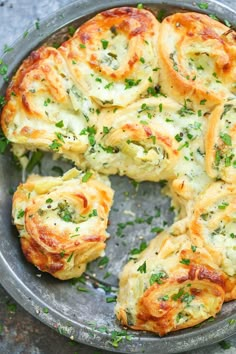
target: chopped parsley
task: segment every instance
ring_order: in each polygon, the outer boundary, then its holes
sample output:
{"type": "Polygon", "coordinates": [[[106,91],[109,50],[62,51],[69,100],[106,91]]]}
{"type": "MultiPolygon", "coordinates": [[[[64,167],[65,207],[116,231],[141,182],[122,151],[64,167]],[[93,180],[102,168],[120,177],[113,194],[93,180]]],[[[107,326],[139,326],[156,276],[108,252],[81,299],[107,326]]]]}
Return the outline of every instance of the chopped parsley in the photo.
{"type": "Polygon", "coordinates": [[[35,23],[35,27],[38,31],[40,28],[40,22],[38,18],[37,21],[35,23]]]}
{"type": "Polygon", "coordinates": [[[191,101],[188,99],[184,101],[184,104],[182,108],[181,106],[181,109],[177,111],[178,115],[179,113],[181,117],[185,117],[185,115],[193,115],[194,113],[194,111],[190,108],[187,107],[187,102],[191,101]]]}
{"type": "Polygon", "coordinates": [[[140,266],[137,268],[137,272],[138,271],[141,273],[146,273],[146,261],[144,261],[144,263],[140,266]]]}
{"type": "Polygon", "coordinates": [[[167,295],[165,295],[161,297],[160,296],[159,300],[164,301],[168,301],[169,300],[169,296],[167,295]]]}
{"type": "Polygon", "coordinates": [[[125,89],[130,89],[135,86],[139,86],[138,85],[141,81],[141,79],[136,80],[132,79],[130,79],[126,78],[125,81],[125,89]]]}
{"type": "Polygon", "coordinates": [[[106,89],[111,89],[109,88],[113,87],[114,83],[112,82],[109,83],[103,87],[106,89]]]}
{"type": "Polygon", "coordinates": [[[111,303],[116,302],[117,298],[117,296],[112,296],[114,297],[106,297],[106,301],[107,303],[111,303]]]}
{"type": "Polygon", "coordinates": [[[49,148],[52,150],[56,150],[57,152],[62,145],[63,144],[59,143],[56,139],[54,140],[53,140],[52,144],[49,145],[49,148]]]}
{"type": "Polygon", "coordinates": [[[48,106],[51,102],[51,100],[52,99],[48,98],[44,101],[44,106],[48,106]]]}
{"type": "Polygon", "coordinates": [[[206,2],[200,2],[202,3],[198,3],[197,6],[201,9],[208,9],[208,3],[206,2]]]}
{"type": "Polygon", "coordinates": [[[106,256],[103,257],[99,260],[98,265],[100,267],[106,267],[109,262],[109,258],[106,256]]]}
{"type": "Polygon", "coordinates": [[[55,134],[60,141],[64,142],[64,140],[63,135],[59,132],[55,132],[55,134]]]}
{"type": "Polygon", "coordinates": [[[222,204],[218,205],[218,209],[224,210],[225,209],[226,209],[227,206],[229,206],[229,203],[225,202],[222,202],[222,204]]]}
{"type": "Polygon", "coordinates": [[[1,76],[5,76],[7,74],[8,70],[8,65],[6,64],[1,60],[0,61],[0,74],[1,76]]]}
{"type": "Polygon", "coordinates": [[[232,146],[232,141],[230,135],[229,135],[226,133],[222,133],[221,132],[220,137],[225,144],[229,146],[232,146]]]}
{"type": "Polygon", "coordinates": [[[144,250],[147,248],[147,244],[146,241],[142,241],[139,247],[140,248],[135,248],[130,251],[131,256],[132,255],[135,255],[139,254],[144,250]]]}
{"type": "Polygon", "coordinates": [[[68,264],[72,259],[74,252],[72,252],[68,258],[67,260],[68,264]]]}
{"type": "Polygon", "coordinates": [[[54,125],[59,128],[63,128],[64,127],[64,123],[62,119],[61,121],[58,122],[54,125]]]}
{"type": "Polygon", "coordinates": [[[224,19],[224,22],[226,26],[230,28],[231,26],[232,28],[232,24],[226,19],[224,19]]]}
{"type": "Polygon", "coordinates": [[[178,133],[175,137],[175,139],[178,143],[179,142],[183,140],[183,137],[179,134],[178,133]]]}
{"type": "Polygon", "coordinates": [[[158,12],[157,16],[156,17],[159,22],[162,22],[166,13],[166,10],[164,9],[160,9],[158,12]]]}
{"type": "Polygon", "coordinates": [[[83,177],[82,178],[82,182],[84,183],[88,181],[91,177],[93,174],[92,172],[87,171],[83,177]]]}
{"type": "Polygon", "coordinates": [[[160,233],[163,231],[163,228],[157,226],[157,227],[152,228],[151,231],[152,232],[159,234],[160,233]]]}
{"type": "Polygon", "coordinates": [[[153,285],[155,283],[161,284],[163,283],[162,279],[164,279],[168,278],[168,276],[166,272],[165,271],[161,271],[155,274],[152,274],[149,280],[150,285],[153,285]]]}
{"type": "Polygon", "coordinates": [[[95,209],[91,210],[93,211],[87,216],[90,217],[98,216],[97,210],[95,209]]]}
{"type": "Polygon", "coordinates": [[[73,36],[76,31],[76,28],[75,27],[71,25],[72,26],[68,26],[68,32],[71,37],[73,36]]]}
{"type": "Polygon", "coordinates": [[[184,293],[182,297],[181,298],[181,302],[183,302],[187,303],[188,306],[191,302],[195,297],[195,296],[188,293],[184,293]]]}
{"type": "Polygon", "coordinates": [[[23,218],[22,217],[25,215],[25,211],[22,209],[20,209],[17,214],[17,219],[23,218]]]}
{"type": "Polygon", "coordinates": [[[184,288],[180,288],[178,292],[178,293],[172,295],[171,298],[172,300],[176,301],[181,298],[184,293],[184,288]]]}
{"type": "Polygon", "coordinates": [[[48,314],[49,311],[47,307],[44,307],[43,309],[43,313],[48,314]]]}
{"type": "Polygon", "coordinates": [[[107,40],[103,39],[101,40],[102,46],[104,50],[107,49],[107,48],[109,44],[109,42],[107,40]]]}
{"type": "Polygon", "coordinates": [[[96,142],[95,138],[96,130],[95,126],[91,126],[91,127],[84,128],[80,133],[80,135],[88,135],[88,139],[91,146],[94,146],[96,142]]]}
{"type": "Polygon", "coordinates": [[[76,289],[78,291],[85,292],[89,292],[89,290],[88,289],[83,287],[77,286],[76,289]]]}
{"type": "Polygon", "coordinates": [[[230,349],[231,348],[231,344],[228,342],[224,340],[220,342],[219,343],[220,347],[225,350],[230,349]]]}
{"type": "Polygon", "coordinates": [[[140,2],[137,6],[138,9],[143,9],[143,4],[141,3],[140,2]]]}
{"type": "Polygon", "coordinates": [[[232,325],[236,324],[236,319],[229,319],[228,322],[231,326],[232,325]]]}
{"type": "Polygon", "coordinates": [[[63,202],[58,203],[58,211],[57,213],[60,218],[66,222],[72,222],[73,218],[74,211],[72,210],[71,209],[67,201],[63,201],[63,202]]]}
{"type": "Polygon", "coordinates": [[[125,330],[121,331],[112,331],[111,334],[111,341],[109,342],[114,348],[118,348],[120,342],[124,340],[122,339],[125,339],[129,341],[132,339],[132,336],[127,334],[127,331],[125,330]]]}
{"type": "Polygon", "coordinates": [[[0,108],[4,106],[6,104],[6,100],[4,96],[0,96],[0,108]]]}
{"type": "Polygon", "coordinates": [[[5,150],[6,150],[7,146],[9,143],[8,139],[4,136],[3,132],[0,129],[0,154],[4,154],[5,150]]]}
{"type": "Polygon", "coordinates": [[[112,127],[109,128],[105,126],[103,126],[103,135],[105,135],[109,133],[112,128],[112,127]]]}
{"type": "Polygon", "coordinates": [[[6,53],[11,51],[15,48],[11,47],[10,47],[6,44],[5,43],[3,50],[4,53],[6,53]]]}
{"type": "Polygon", "coordinates": [[[186,259],[182,258],[182,260],[180,262],[181,264],[188,265],[190,264],[190,259],[186,259]]]}

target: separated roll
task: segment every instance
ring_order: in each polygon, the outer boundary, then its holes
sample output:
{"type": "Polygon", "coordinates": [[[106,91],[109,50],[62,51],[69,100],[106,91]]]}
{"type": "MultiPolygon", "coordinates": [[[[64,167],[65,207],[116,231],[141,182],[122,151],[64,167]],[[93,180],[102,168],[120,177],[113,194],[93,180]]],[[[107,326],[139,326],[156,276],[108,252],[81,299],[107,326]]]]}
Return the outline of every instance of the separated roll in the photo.
{"type": "Polygon", "coordinates": [[[82,173],[73,168],[61,177],[42,177],[35,175],[30,176],[27,181],[19,186],[13,197],[13,221],[18,229],[22,250],[27,260],[32,263],[42,271],[48,272],[55,277],[63,280],[80,276],[85,270],[87,263],[102,255],[105,247],[105,242],[108,235],[106,231],[109,211],[112,204],[113,192],[109,186],[109,181],[105,178],[101,178],[90,172],[82,173]]]}

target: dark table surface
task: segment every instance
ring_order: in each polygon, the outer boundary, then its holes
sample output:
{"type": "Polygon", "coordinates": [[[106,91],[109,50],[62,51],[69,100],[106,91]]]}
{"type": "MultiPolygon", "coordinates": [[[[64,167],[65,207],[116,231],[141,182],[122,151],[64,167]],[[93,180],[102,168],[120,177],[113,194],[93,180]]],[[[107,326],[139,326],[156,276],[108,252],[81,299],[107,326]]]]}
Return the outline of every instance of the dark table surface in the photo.
{"type": "MultiPolygon", "coordinates": [[[[76,343],[69,339],[64,337],[46,326],[29,314],[7,294],[5,290],[0,285],[0,354],[73,354],[80,353],[84,354],[107,353],[104,351],[100,350],[76,343]]],[[[42,0],[38,1],[34,0],[8,0],[0,1],[0,55],[4,49],[4,45],[10,45],[26,30],[38,20],[42,18],[63,6],[71,2],[70,0],[53,0],[55,1],[42,0]]],[[[236,354],[236,335],[226,340],[223,344],[217,344],[207,347],[189,352],[189,354],[219,354],[225,352],[228,354],[236,354]]],[[[236,5],[235,0],[224,0],[223,2],[235,9],[236,5]]]]}

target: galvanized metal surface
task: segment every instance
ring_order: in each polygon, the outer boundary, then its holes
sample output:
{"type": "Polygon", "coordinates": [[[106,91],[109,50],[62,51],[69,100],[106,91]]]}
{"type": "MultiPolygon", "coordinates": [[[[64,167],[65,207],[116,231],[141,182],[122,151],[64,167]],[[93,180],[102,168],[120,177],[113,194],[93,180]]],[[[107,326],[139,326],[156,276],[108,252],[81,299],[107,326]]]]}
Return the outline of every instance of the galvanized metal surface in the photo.
{"type": "MultiPolygon", "coordinates": [[[[112,184],[116,192],[115,203],[112,211],[110,228],[111,238],[108,242],[107,251],[110,261],[105,269],[99,269],[95,261],[89,268],[90,280],[82,287],[87,287],[90,292],[84,293],[79,291],[69,282],[62,283],[45,274],[41,274],[24,260],[21,254],[16,232],[10,223],[10,213],[11,197],[7,190],[18,185],[22,174],[14,167],[10,154],[1,158],[0,185],[1,202],[0,207],[0,246],[1,281],[14,298],[31,313],[52,327],[56,327],[57,331],[83,342],[110,350],[116,350],[111,344],[109,333],[113,330],[121,331],[113,315],[113,304],[106,304],[107,294],[104,290],[104,286],[111,285],[113,294],[116,289],[118,272],[127,260],[129,251],[140,243],[143,238],[148,240],[155,235],[150,230],[155,226],[162,227],[165,222],[171,222],[172,216],[169,206],[169,200],[160,194],[160,186],[152,183],[142,183],[138,189],[126,178],[112,177],[112,184]],[[128,226],[122,230],[117,224],[143,217],[143,222],[128,226]],[[112,273],[110,277],[103,279],[106,272],[112,273]],[[101,332],[104,327],[108,328],[108,334],[101,332]],[[44,313],[46,307],[49,313],[44,313]]],[[[29,315],[18,305],[13,305],[14,301],[0,287],[0,352],[5,353],[89,353],[94,353],[94,349],[83,345],[74,344],[66,338],[59,335],[29,315]]],[[[190,329],[173,334],[161,339],[150,334],[128,333],[133,335],[132,341],[124,340],[120,343],[118,350],[122,352],[169,353],[180,352],[187,349],[189,353],[220,353],[224,350],[217,344],[206,349],[197,349],[190,352],[189,348],[196,348],[211,343],[229,335],[235,331],[234,326],[229,326],[227,317],[236,317],[236,303],[226,305],[216,321],[207,323],[197,329],[190,329]]],[[[20,1],[0,1],[0,50],[4,50],[4,44],[8,45],[37,21],[62,6],[71,3],[67,0],[48,2],[44,0],[39,2],[26,0],[20,1]]],[[[69,9],[62,12],[63,16],[58,15],[45,23],[39,22],[39,29],[29,35],[9,53],[10,71],[36,45],[64,23],[76,19],[83,13],[95,11],[95,7],[102,9],[107,1],[80,1],[69,9]]],[[[53,173],[51,167],[56,164],[46,157],[42,173],[53,173]]],[[[224,17],[226,13],[218,4],[209,8],[224,17]]],[[[229,339],[233,346],[226,353],[236,353],[236,336],[229,339]]],[[[124,4],[126,1],[110,1],[109,6],[116,4],[124,4]]],[[[235,8],[234,0],[223,2],[235,8]]],[[[172,3],[183,5],[183,1],[173,1],[172,3]]],[[[226,17],[231,21],[236,18],[230,15],[226,17]]],[[[63,168],[68,168],[64,163],[63,168]]]]}

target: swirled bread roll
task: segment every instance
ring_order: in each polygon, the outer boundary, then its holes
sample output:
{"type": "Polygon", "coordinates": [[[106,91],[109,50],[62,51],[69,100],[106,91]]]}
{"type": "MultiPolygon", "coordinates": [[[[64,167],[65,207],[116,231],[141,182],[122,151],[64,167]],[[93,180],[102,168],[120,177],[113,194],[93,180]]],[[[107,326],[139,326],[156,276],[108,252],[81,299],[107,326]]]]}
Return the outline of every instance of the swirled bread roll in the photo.
{"type": "Polygon", "coordinates": [[[128,7],[122,7],[104,11],[82,25],[71,39],[63,44],[59,49],[60,53],[65,57],[68,66],[75,80],[82,85],[87,94],[92,97],[102,106],[126,106],[138,98],[150,86],[157,83],[158,76],[157,45],[159,24],[153,15],[147,10],[128,7]]]}
{"type": "Polygon", "coordinates": [[[56,152],[65,156],[73,160],[77,160],[80,154],[84,152],[88,146],[88,136],[80,136],[80,131],[88,125],[94,124],[94,117],[96,105],[88,98],[83,94],[78,85],[76,87],[71,79],[63,58],[55,48],[43,47],[34,52],[26,59],[18,70],[7,90],[7,103],[3,110],[1,120],[3,130],[6,136],[10,141],[19,145],[23,145],[28,149],[33,149],[37,148],[56,152]]]}
{"type": "Polygon", "coordinates": [[[213,178],[219,178],[229,183],[236,183],[236,121],[235,117],[236,113],[236,100],[229,100],[216,107],[211,114],[208,123],[208,129],[205,137],[206,155],[206,172],[213,178]]]}
{"type": "Polygon", "coordinates": [[[80,276],[85,270],[87,263],[102,255],[105,247],[105,241],[107,237],[106,228],[107,227],[108,215],[112,202],[113,192],[109,186],[109,182],[106,178],[102,178],[90,173],[82,173],[73,168],[61,177],[42,177],[35,175],[30,176],[27,181],[19,186],[13,197],[13,220],[19,231],[22,250],[27,260],[35,265],[42,271],[48,272],[55,277],[63,280],[80,276]]]}
{"type": "Polygon", "coordinates": [[[153,97],[140,100],[130,105],[126,108],[121,108],[116,110],[110,109],[99,118],[97,126],[97,133],[95,137],[96,143],[92,148],[87,150],[85,157],[89,164],[93,168],[103,173],[126,175],[138,181],[148,180],[155,181],[162,179],[174,177],[178,172],[175,173],[175,166],[180,163],[185,157],[189,161],[185,163],[191,165],[191,149],[194,144],[198,147],[197,142],[202,135],[202,130],[205,124],[203,117],[198,117],[196,113],[185,106],[180,105],[171,99],[162,96],[157,98],[153,97]]]}
{"type": "Polygon", "coordinates": [[[158,47],[160,64],[160,82],[163,92],[175,98],[180,102],[183,102],[185,98],[191,99],[194,106],[201,106],[212,107],[217,104],[221,103],[222,99],[232,96],[236,93],[236,35],[234,31],[205,15],[197,13],[177,13],[164,19],[160,27],[158,47]]]}
{"type": "Polygon", "coordinates": [[[234,276],[236,280],[236,234],[235,230],[236,220],[236,189],[234,185],[228,184],[221,181],[212,184],[199,198],[194,208],[194,211],[189,226],[191,238],[195,244],[206,248],[213,256],[215,261],[222,270],[229,276],[234,276]]]}
{"type": "Polygon", "coordinates": [[[211,256],[206,250],[197,247],[192,244],[186,235],[182,235],[174,238],[165,232],[151,241],[147,249],[142,252],[138,258],[129,262],[124,268],[120,276],[120,289],[117,301],[116,310],[116,315],[123,325],[130,327],[137,330],[148,330],[163,335],[169,332],[196,325],[219,312],[223,303],[225,295],[224,289],[225,285],[225,275],[217,269],[211,256]]]}

